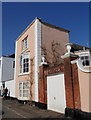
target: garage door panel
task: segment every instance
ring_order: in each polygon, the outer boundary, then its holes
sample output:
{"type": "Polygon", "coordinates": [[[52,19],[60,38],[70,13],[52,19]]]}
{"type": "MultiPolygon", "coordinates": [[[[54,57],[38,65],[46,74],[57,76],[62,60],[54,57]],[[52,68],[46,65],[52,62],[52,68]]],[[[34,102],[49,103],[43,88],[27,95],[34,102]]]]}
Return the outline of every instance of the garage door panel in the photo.
{"type": "Polygon", "coordinates": [[[53,102],[54,98],[54,94],[52,88],[54,88],[54,85],[52,79],[48,78],[51,79],[49,81],[48,88],[47,86],[48,91],[51,91],[47,93],[48,95],[47,99],[50,98],[50,100],[48,102],[48,108],[51,108],[48,110],[54,110],[54,103],[53,102]]]}
{"type": "Polygon", "coordinates": [[[65,93],[64,78],[64,74],[60,74],[58,75],[52,76],[48,76],[47,79],[47,102],[48,108],[49,110],[53,110],[57,112],[64,113],[66,105],[65,97],[65,93]]]}

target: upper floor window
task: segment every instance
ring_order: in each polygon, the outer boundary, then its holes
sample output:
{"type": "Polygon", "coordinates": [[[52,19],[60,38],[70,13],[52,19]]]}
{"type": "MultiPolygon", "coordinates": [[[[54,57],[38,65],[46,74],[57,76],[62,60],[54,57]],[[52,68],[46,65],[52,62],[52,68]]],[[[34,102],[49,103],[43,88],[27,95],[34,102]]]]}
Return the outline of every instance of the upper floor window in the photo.
{"type": "Polygon", "coordinates": [[[28,47],[28,42],[27,37],[22,41],[23,43],[23,50],[27,49],[28,47]]]}
{"type": "Polygon", "coordinates": [[[20,56],[20,73],[28,73],[29,71],[29,54],[27,53],[23,54],[20,56]]]}
{"type": "Polygon", "coordinates": [[[84,67],[87,66],[85,67],[89,66],[87,67],[91,66],[91,60],[90,55],[81,55],[80,57],[80,61],[81,60],[84,67]]]}

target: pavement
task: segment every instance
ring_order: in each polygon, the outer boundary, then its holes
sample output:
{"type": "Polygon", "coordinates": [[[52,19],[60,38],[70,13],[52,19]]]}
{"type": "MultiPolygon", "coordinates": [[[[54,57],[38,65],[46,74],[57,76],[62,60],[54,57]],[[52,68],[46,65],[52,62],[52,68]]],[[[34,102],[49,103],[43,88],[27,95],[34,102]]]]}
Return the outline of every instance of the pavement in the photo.
{"type": "Polygon", "coordinates": [[[13,120],[15,119],[24,120],[22,119],[27,120],[39,120],[37,119],[42,120],[42,119],[45,120],[52,120],[50,119],[55,120],[60,120],[58,119],[63,120],[73,120],[73,119],[69,117],[65,117],[65,116],[66,115],[62,114],[52,111],[40,109],[38,107],[34,106],[33,106],[30,104],[24,104],[20,103],[16,100],[12,100],[9,99],[5,100],[0,101],[0,104],[2,104],[2,110],[3,112],[2,116],[2,120],[13,120]]]}

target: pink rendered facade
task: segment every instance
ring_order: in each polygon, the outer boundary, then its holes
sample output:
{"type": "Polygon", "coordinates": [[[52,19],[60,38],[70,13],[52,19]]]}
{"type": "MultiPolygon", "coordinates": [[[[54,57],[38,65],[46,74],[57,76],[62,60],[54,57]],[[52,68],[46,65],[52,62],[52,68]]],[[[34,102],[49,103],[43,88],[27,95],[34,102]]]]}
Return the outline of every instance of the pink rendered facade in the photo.
{"type": "MultiPolygon", "coordinates": [[[[53,55],[52,56],[53,52],[51,48],[53,43],[57,45],[58,45],[58,49],[57,47],[59,57],[66,52],[65,45],[65,44],[69,42],[69,31],[66,30],[61,28],[56,27],[52,25],[50,25],[46,23],[41,22],[41,20],[37,18],[37,19],[34,20],[19,37],[16,41],[16,54],[15,59],[16,63],[15,68],[16,73],[15,71],[16,90],[16,97],[20,100],[29,100],[31,99],[33,101],[38,102],[38,78],[39,66],[41,63],[41,57],[44,53],[45,55],[45,51],[43,51],[44,47],[46,49],[46,53],[48,57],[47,61],[51,64],[53,61],[54,56],[53,55]],[[27,45],[26,49],[23,49],[24,40],[26,39],[27,37],[27,45]],[[23,59],[22,61],[23,65],[20,67],[21,63],[20,58],[23,59]],[[27,64],[28,66],[28,70],[27,69],[25,70],[24,68],[27,64]],[[27,82],[29,82],[29,84],[27,88],[26,87],[27,82]],[[21,72],[20,74],[20,68],[23,71],[22,74],[21,72]],[[28,93],[28,96],[26,96],[26,93],[28,93]],[[27,71],[29,72],[23,72],[25,71],[23,70],[27,71]],[[28,61],[27,63],[26,61],[27,59],[28,61]],[[24,62],[25,60],[25,63],[23,63],[24,62]],[[21,56],[22,54],[22,58],[21,56]],[[29,57],[26,57],[27,56],[29,57]],[[26,58],[23,58],[24,57],[26,58]]],[[[55,60],[54,58],[54,62],[56,62],[55,60]]]]}
{"type": "Polygon", "coordinates": [[[90,96],[91,98],[90,91],[90,85],[91,87],[90,79],[91,73],[87,73],[83,72],[79,69],[78,70],[79,81],[80,91],[80,95],[81,99],[80,97],[81,101],[81,110],[88,112],[91,112],[90,101],[90,96]]]}
{"type": "Polygon", "coordinates": [[[84,50],[86,51],[82,50],[84,51],[78,51],[76,54],[84,56],[82,55],[87,56],[89,56],[90,65],[88,66],[84,66],[84,67],[80,65],[82,64],[78,62],[77,64],[78,68],[78,78],[79,82],[80,94],[81,108],[81,110],[87,112],[91,112],[91,104],[90,106],[91,95],[90,91],[91,81],[90,83],[91,78],[90,80],[91,74],[91,54],[90,50],[84,50]]]}

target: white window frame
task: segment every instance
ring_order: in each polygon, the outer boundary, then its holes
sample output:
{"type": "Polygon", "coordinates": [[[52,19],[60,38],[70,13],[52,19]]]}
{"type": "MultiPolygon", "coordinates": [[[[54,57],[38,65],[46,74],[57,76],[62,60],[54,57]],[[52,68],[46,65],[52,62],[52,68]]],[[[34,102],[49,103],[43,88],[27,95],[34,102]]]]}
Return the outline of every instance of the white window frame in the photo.
{"type": "Polygon", "coordinates": [[[23,39],[22,42],[22,49],[25,50],[28,48],[28,37],[29,36],[25,37],[24,41],[23,39]]]}
{"type": "Polygon", "coordinates": [[[30,73],[30,53],[28,51],[27,53],[21,54],[19,58],[19,69],[20,67],[19,71],[19,75],[28,74],[30,73]],[[29,69],[28,67],[28,72],[23,72],[24,67],[23,64],[24,66],[23,62],[25,58],[28,58],[28,63],[29,67],[28,65],[29,69]],[[22,56],[22,58],[21,62],[20,60],[22,56]],[[26,57],[27,56],[29,57],[26,57]]]}
{"type": "Polygon", "coordinates": [[[19,82],[18,87],[19,91],[18,98],[20,100],[29,100],[30,98],[30,82],[29,81],[25,81],[23,82],[19,82]],[[24,89],[24,84],[25,84],[28,83],[28,88],[26,89],[24,89]],[[24,93],[26,95],[26,93],[23,92],[26,91],[27,91],[28,95],[28,96],[24,96],[24,93]],[[21,85],[21,90],[20,87],[20,83],[21,85]],[[20,90],[21,92],[21,97],[20,94],[20,90]]]}
{"type": "Polygon", "coordinates": [[[85,52],[81,54],[80,53],[79,58],[82,63],[83,61],[86,62],[84,61],[89,60],[89,65],[82,65],[85,67],[91,67],[91,57],[90,53],[85,53],[85,52]],[[90,57],[88,58],[90,59],[85,59],[86,56],[90,57]],[[82,60],[81,57],[85,58],[82,60]]]}

